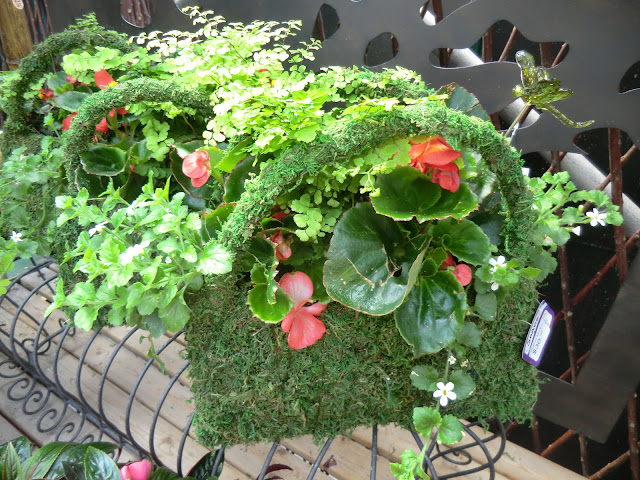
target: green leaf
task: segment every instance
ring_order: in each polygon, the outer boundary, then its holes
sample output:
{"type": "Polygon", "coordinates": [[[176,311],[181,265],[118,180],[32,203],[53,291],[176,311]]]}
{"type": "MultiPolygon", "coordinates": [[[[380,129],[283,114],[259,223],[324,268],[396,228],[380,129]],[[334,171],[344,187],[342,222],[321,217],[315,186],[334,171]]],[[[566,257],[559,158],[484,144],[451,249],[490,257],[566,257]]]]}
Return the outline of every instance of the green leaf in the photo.
{"type": "Polygon", "coordinates": [[[31,444],[26,436],[20,436],[10,441],[0,445],[0,459],[2,459],[10,443],[12,444],[20,460],[20,464],[25,463],[31,455],[31,444]]]}
{"type": "Polygon", "coordinates": [[[440,88],[435,94],[445,94],[449,96],[444,102],[446,106],[452,109],[458,110],[469,116],[474,116],[486,121],[490,121],[491,119],[478,100],[475,96],[459,85],[455,83],[451,83],[440,88]]]}
{"type": "Polygon", "coordinates": [[[405,240],[399,227],[391,218],[376,214],[370,203],[361,203],[347,211],[336,225],[324,267],[324,280],[329,296],[335,300],[351,308],[373,315],[384,315],[396,309],[403,301],[409,280],[409,272],[414,259],[410,258],[401,258],[405,240]]]}
{"type": "Polygon", "coordinates": [[[413,368],[410,376],[411,382],[413,386],[421,390],[428,391],[435,391],[434,387],[438,378],[438,373],[434,367],[426,365],[418,365],[413,368]]]}
{"type": "Polygon", "coordinates": [[[85,476],[84,467],[83,462],[76,463],[66,462],[62,463],[64,474],[65,480],[87,480],[85,476]]]}
{"type": "Polygon", "coordinates": [[[413,451],[408,449],[401,454],[402,465],[409,470],[413,472],[418,468],[420,468],[420,461],[421,457],[413,451]]]}
{"type": "Polygon", "coordinates": [[[476,347],[480,346],[482,338],[482,332],[474,323],[470,322],[464,322],[462,327],[456,336],[456,339],[460,344],[475,348],[476,347]]]}
{"type": "Polygon", "coordinates": [[[275,303],[269,303],[268,298],[271,293],[267,288],[267,284],[258,284],[249,292],[248,299],[248,303],[254,315],[263,321],[271,323],[280,322],[290,311],[293,304],[290,298],[282,289],[278,288],[275,292],[275,303]]]}
{"type": "Polygon", "coordinates": [[[204,245],[204,251],[195,268],[200,272],[204,274],[218,275],[230,272],[232,268],[232,264],[233,258],[227,249],[216,243],[210,242],[204,245]]]}
{"type": "Polygon", "coordinates": [[[96,448],[89,446],[85,455],[84,462],[84,470],[86,480],[121,480],[121,476],[118,468],[114,461],[104,452],[96,448]]]}
{"type": "MultiPolygon", "coordinates": [[[[165,467],[159,467],[153,472],[149,478],[149,480],[182,480],[182,478],[165,467]]],[[[189,476],[184,478],[190,478],[189,476]]]]}
{"type": "Polygon", "coordinates": [[[16,450],[11,442],[10,442],[6,450],[4,455],[2,468],[1,473],[0,471],[2,480],[20,480],[22,475],[22,471],[20,459],[16,450]]]}
{"type": "Polygon", "coordinates": [[[87,444],[78,444],[74,446],[60,455],[47,474],[47,478],[52,479],[61,478],[64,474],[64,468],[63,466],[64,462],[75,465],[82,465],[88,448],[91,447],[102,451],[106,453],[111,453],[119,447],[113,443],[105,442],[92,442],[87,444]]]}
{"type": "Polygon", "coordinates": [[[85,330],[89,330],[92,328],[93,324],[97,317],[100,305],[90,305],[81,308],[77,310],[74,316],[74,326],[81,328],[85,330]]]}
{"type": "Polygon", "coordinates": [[[131,309],[140,303],[143,294],[146,288],[141,282],[137,282],[127,288],[127,300],[126,307],[129,311],[131,309]]]}
{"type": "Polygon", "coordinates": [[[541,271],[540,269],[529,267],[527,267],[520,270],[519,274],[529,279],[534,279],[538,277],[540,275],[541,271]]]}
{"type": "Polygon", "coordinates": [[[165,307],[160,309],[158,313],[163,322],[171,332],[176,332],[182,328],[183,328],[190,316],[190,311],[181,295],[172,298],[174,299],[165,307]]]}
{"type": "Polygon", "coordinates": [[[84,101],[90,96],[89,94],[71,90],[56,96],[53,99],[53,103],[64,110],[71,112],[77,112],[84,101]]]}
{"type": "MultiPolygon", "coordinates": [[[[241,161],[247,157],[247,153],[243,150],[254,141],[251,137],[247,137],[247,138],[238,143],[231,149],[225,152],[224,156],[214,167],[228,173],[232,172],[241,161]]],[[[228,202],[232,200],[224,200],[228,202]]]]}
{"type": "Polygon", "coordinates": [[[127,155],[124,151],[118,148],[102,146],[97,146],[85,152],[81,153],[81,162],[84,169],[88,174],[103,176],[115,176],[123,171],[126,163],[127,155]]]}
{"type": "Polygon", "coordinates": [[[453,341],[462,327],[463,318],[467,309],[466,296],[460,284],[452,273],[442,271],[430,278],[422,278],[411,291],[405,302],[394,313],[397,328],[407,343],[412,346],[416,357],[426,354],[435,353],[446,347],[453,341]]]}
{"type": "Polygon", "coordinates": [[[162,292],[158,293],[152,290],[145,290],[142,294],[140,301],[136,306],[138,311],[142,316],[149,315],[155,310],[159,299],[163,294],[162,292]]]}
{"type": "Polygon", "coordinates": [[[293,132],[292,137],[298,140],[303,142],[308,143],[314,140],[318,132],[321,130],[322,126],[319,124],[314,124],[298,129],[293,132]]]}
{"type": "Polygon", "coordinates": [[[457,191],[453,192],[446,190],[442,190],[439,200],[432,206],[422,212],[416,218],[421,223],[428,220],[441,219],[449,217],[460,219],[466,216],[477,208],[477,196],[471,191],[466,183],[461,183],[457,191]]]}
{"type": "Polygon", "coordinates": [[[420,218],[422,214],[435,204],[440,197],[442,190],[440,186],[434,183],[425,175],[413,167],[406,166],[396,168],[388,174],[379,176],[375,183],[375,188],[379,190],[379,195],[370,199],[377,213],[388,216],[397,220],[410,220],[415,216],[420,218]]]}
{"type": "Polygon", "coordinates": [[[456,395],[456,401],[461,400],[467,399],[476,387],[476,385],[472,377],[466,373],[460,370],[455,370],[449,377],[449,381],[455,385],[453,390],[456,395]]]}
{"type": "Polygon", "coordinates": [[[110,177],[106,176],[92,174],[88,173],[81,166],[77,166],[75,178],[75,182],[78,189],[82,189],[83,188],[87,190],[91,198],[97,198],[108,189],[110,177]]]}
{"type": "Polygon", "coordinates": [[[47,478],[47,474],[54,463],[60,454],[74,447],[76,444],[64,442],[54,442],[43,446],[32,456],[27,461],[23,466],[23,480],[26,480],[32,478],[47,478]]]}
{"type": "Polygon", "coordinates": [[[442,419],[438,411],[432,408],[426,407],[416,407],[413,411],[413,422],[417,432],[424,437],[430,437],[433,428],[439,426],[442,420],[442,419]]]}
{"type": "Polygon", "coordinates": [[[489,239],[481,229],[470,220],[464,219],[457,221],[451,218],[447,218],[438,222],[433,228],[432,231],[434,238],[441,241],[444,248],[459,259],[460,261],[475,265],[486,264],[489,260],[491,256],[489,239]]]}
{"type": "Polygon", "coordinates": [[[225,184],[225,192],[223,199],[225,202],[230,203],[239,201],[241,196],[244,191],[244,187],[245,181],[249,179],[253,173],[255,176],[260,171],[258,162],[254,165],[255,157],[248,157],[245,158],[237,164],[231,173],[225,184]]]}
{"type": "Polygon", "coordinates": [[[496,296],[493,292],[489,292],[484,294],[477,294],[476,297],[474,307],[474,311],[477,315],[486,320],[491,321],[495,320],[497,312],[497,300],[496,296]]]}
{"type": "Polygon", "coordinates": [[[437,442],[447,445],[454,444],[462,439],[463,430],[460,421],[452,415],[445,415],[439,428],[437,438],[437,442]]]}
{"type": "Polygon", "coordinates": [[[212,471],[217,457],[220,451],[216,450],[207,454],[200,459],[193,468],[189,471],[188,476],[201,480],[207,480],[221,475],[224,459],[224,451],[222,451],[222,460],[219,464],[217,471],[212,471]]]}
{"type": "Polygon", "coordinates": [[[203,230],[204,236],[210,240],[216,240],[219,232],[235,208],[235,203],[228,203],[230,204],[225,204],[218,207],[212,212],[204,214],[203,221],[203,230]]]}
{"type": "Polygon", "coordinates": [[[394,463],[390,463],[389,465],[392,474],[399,480],[414,480],[413,471],[409,470],[404,466],[400,464],[394,463]]]}

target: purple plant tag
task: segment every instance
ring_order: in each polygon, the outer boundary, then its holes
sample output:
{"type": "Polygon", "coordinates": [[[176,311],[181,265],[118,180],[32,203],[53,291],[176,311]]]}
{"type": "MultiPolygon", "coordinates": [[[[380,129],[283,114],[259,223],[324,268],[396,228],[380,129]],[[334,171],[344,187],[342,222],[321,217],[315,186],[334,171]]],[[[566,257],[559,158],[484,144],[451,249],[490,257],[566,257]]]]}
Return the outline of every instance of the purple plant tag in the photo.
{"type": "Polygon", "coordinates": [[[552,325],[555,315],[554,313],[545,301],[542,301],[537,310],[534,317],[526,339],[524,347],[522,351],[522,358],[533,366],[538,367],[541,362],[542,356],[550,337],[552,325]]]}

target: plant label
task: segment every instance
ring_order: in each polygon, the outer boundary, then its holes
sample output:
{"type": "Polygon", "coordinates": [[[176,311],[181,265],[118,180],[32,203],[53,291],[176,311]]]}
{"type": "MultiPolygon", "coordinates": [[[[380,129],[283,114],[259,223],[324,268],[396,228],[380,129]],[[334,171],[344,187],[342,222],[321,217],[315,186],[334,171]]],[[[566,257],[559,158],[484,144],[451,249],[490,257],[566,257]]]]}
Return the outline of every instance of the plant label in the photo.
{"type": "Polygon", "coordinates": [[[547,344],[550,337],[553,321],[555,314],[548,305],[546,301],[542,301],[537,310],[528,333],[522,353],[522,358],[529,363],[538,368],[547,344]]]}

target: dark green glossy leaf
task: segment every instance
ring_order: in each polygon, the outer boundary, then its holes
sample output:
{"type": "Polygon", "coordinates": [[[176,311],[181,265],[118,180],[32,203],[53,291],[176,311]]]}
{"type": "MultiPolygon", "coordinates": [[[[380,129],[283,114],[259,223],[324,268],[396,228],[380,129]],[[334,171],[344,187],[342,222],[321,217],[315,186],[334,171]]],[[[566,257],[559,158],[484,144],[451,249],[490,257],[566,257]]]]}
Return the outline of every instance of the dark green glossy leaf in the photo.
{"type": "Polygon", "coordinates": [[[22,473],[20,458],[17,453],[12,443],[10,442],[5,451],[3,461],[2,468],[0,472],[1,480],[20,480],[22,473]]]}
{"type": "Polygon", "coordinates": [[[408,258],[398,260],[396,250],[405,243],[401,230],[391,218],[376,214],[370,203],[361,203],[346,212],[336,225],[324,267],[324,282],[330,297],[351,308],[373,315],[384,315],[396,309],[403,301],[409,280],[409,272],[414,259],[408,258]]]}
{"type": "Polygon", "coordinates": [[[10,441],[0,445],[0,460],[3,457],[10,442],[12,444],[20,460],[20,463],[23,464],[31,455],[31,444],[28,439],[28,438],[24,436],[20,436],[10,441]]]}
{"type": "Polygon", "coordinates": [[[53,97],[53,103],[62,109],[71,112],[77,112],[83,102],[90,96],[89,94],[71,90],[63,93],[57,96],[53,97]]]}
{"type": "Polygon", "coordinates": [[[46,478],[48,472],[60,454],[74,447],[77,444],[64,442],[53,442],[42,447],[32,456],[27,461],[23,466],[23,478],[46,478]]]}
{"type": "Polygon", "coordinates": [[[65,480],[89,480],[85,478],[84,466],[82,462],[77,463],[63,462],[63,468],[65,480]]]}
{"type": "Polygon", "coordinates": [[[121,480],[120,472],[115,462],[104,452],[96,448],[89,446],[86,452],[84,460],[84,468],[86,480],[121,480]]]}
{"type": "Polygon", "coordinates": [[[416,218],[421,223],[428,220],[441,219],[449,217],[460,219],[466,216],[477,208],[477,197],[471,191],[466,183],[461,183],[457,191],[453,192],[446,190],[442,190],[439,200],[434,205],[422,212],[416,218]]]}
{"type": "Polygon", "coordinates": [[[126,163],[127,156],[126,152],[118,148],[101,146],[97,146],[81,154],[81,162],[85,171],[90,174],[104,176],[114,176],[123,171],[126,163]]]}
{"type": "Polygon", "coordinates": [[[480,228],[471,221],[464,219],[457,221],[455,219],[447,218],[439,222],[433,227],[432,232],[435,239],[441,240],[444,248],[461,261],[475,265],[486,264],[490,258],[490,243],[488,238],[480,228]]]}
{"type": "Polygon", "coordinates": [[[47,79],[47,84],[48,88],[53,89],[62,88],[70,84],[66,80],[67,75],[65,71],[60,71],[53,75],[51,78],[47,79]]]}
{"type": "Polygon", "coordinates": [[[221,475],[224,459],[224,451],[222,451],[222,458],[216,472],[213,471],[216,459],[220,451],[218,450],[209,453],[200,459],[196,465],[189,471],[188,475],[199,480],[207,480],[213,477],[221,475]]]}
{"type": "Polygon", "coordinates": [[[147,146],[147,141],[148,140],[144,139],[134,144],[131,150],[131,154],[135,157],[143,161],[149,161],[152,157],[152,152],[147,146]]]}
{"type": "Polygon", "coordinates": [[[84,459],[88,448],[92,447],[107,453],[111,453],[119,447],[113,443],[103,442],[93,442],[86,444],[79,444],[61,454],[52,466],[47,475],[47,479],[58,479],[65,475],[63,465],[66,461],[66,463],[82,465],[84,459]]]}
{"type": "Polygon", "coordinates": [[[438,377],[438,373],[434,367],[426,365],[418,365],[413,368],[410,376],[411,382],[413,386],[421,390],[428,391],[436,391],[433,387],[437,381],[438,377]]]}
{"type": "Polygon", "coordinates": [[[281,321],[290,311],[293,304],[290,298],[282,289],[278,288],[275,292],[275,303],[269,303],[268,299],[268,293],[266,284],[255,285],[249,293],[248,298],[248,303],[253,313],[260,319],[266,322],[273,323],[281,321]]]}
{"type": "Polygon", "coordinates": [[[457,371],[452,372],[448,380],[454,384],[454,388],[453,390],[456,395],[456,401],[463,400],[469,397],[470,395],[476,387],[476,385],[473,379],[470,375],[459,370],[455,370],[457,371]]]}
{"type": "Polygon", "coordinates": [[[435,204],[440,197],[442,190],[440,186],[434,183],[425,175],[413,167],[396,167],[390,174],[380,175],[374,186],[379,190],[379,195],[370,199],[377,213],[388,216],[397,220],[411,220],[415,215],[419,218],[431,207],[435,204]]]}
{"type": "Polygon", "coordinates": [[[445,101],[445,105],[450,108],[460,111],[470,116],[474,116],[486,121],[490,121],[491,120],[488,114],[481,105],[475,96],[459,85],[455,83],[451,83],[440,88],[437,92],[437,94],[447,94],[448,97],[445,101]]]}
{"type": "Polygon", "coordinates": [[[213,240],[217,239],[218,233],[228,218],[235,208],[235,204],[226,204],[218,207],[213,212],[204,214],[203,223],[205,238],[209,240],[213,240]]]}
{"type": "Polygon", "coordinates": [[[460,421],[452,415],[445,415],[438,430],[437,441],[446,445],[450,445],[459,441],[462,439],[463,431],[460,421]]]}
{"type": "Polygon", "coordinates": [[[394,313],[396,324],[402,336],[413,349],[416,357],[426,354],[435,353],[448,346],[462,327],[463,319],[467,309],[466,296],[460,284],[452,273],[442,271],[430,278],[422,278],[411,291],[406,300],[394,313]]]}
{"type": "Polygon", "coordinates": [[[221,158],[217,164],[215,164],[215,168],[223,171],[229,173],[233,171],[241,160],[245,159],[247,155],[244,151],[245,148],[253,142],[250,136],[234,146],[232,149],[224,151],[225,155],[221,158]]]}
{"type": "Polygon", "coordinates": [[[224,201],[228,203],[238,201],[244,191],[244,184],[251,174],[257,174],[259,171],[259,166],[257,163],[254,167],[254,157],[248,157],[238,163],[231,173],[225,184],[225,193],[223,197],[224,201]]]}
{"type": "Polygon", "coordinates": [[[430,437],[431,434],[434,427],[438,427],[442,420],[439,412],[432,408],[426,407],[416,407],[413,411],[413,422],[417,432],[424,437],[430,437]]]}
{"type": "Polygon", "coordinates": [[[183,480],[182,478],[169,470],[165,467],[158,467],[152,474],[149,478],[149,480],[183,480]]]}

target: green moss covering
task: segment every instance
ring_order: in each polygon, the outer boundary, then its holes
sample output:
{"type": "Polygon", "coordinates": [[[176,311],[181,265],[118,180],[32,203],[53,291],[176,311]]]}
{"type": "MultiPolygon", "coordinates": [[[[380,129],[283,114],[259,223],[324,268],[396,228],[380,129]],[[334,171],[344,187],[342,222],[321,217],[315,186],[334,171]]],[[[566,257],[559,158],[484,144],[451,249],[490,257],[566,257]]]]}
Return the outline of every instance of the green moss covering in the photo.
{"type": "MultiPolygon", "coordinates": [[[[254,318],[245,304],[247,285],[229,278],[210,279],[215,283],[189,300],[193,315],[186,328],[198,437],[208,446],[270,440],[310,433],[318,438],[345,432],[358,426],[392,422],[406,425],[411,421],[413,408],[433,402],[429,395],[412,387],[408,378],[415,363],[442,366],[445,359],[440,355],[414,359],[409,348],[398,333],[392,317],[369,317],[362,315],[356,320],[354,311],[332,304],[323,316],[327,329],[325,336],[311,347],[296,352],[288,348],[285,335],[277,325],[267,325],[254,318]]],[[[444,136],[481,153],[498,179],[498,186],[505,198],[507,214],[503,234],[508,255],[524,260],[531,223],[531,199],[523,182],[520,156],[490,124],[435,103],[419,103],[337,126],[310,144],[299,144],[282,153],[276,162],[265,165],[257,177],[245,185],[245,192],[221,232],[219,240],[234,251],[242,250],[259,220],[268,214],[277,197],[295,187],[306,177],[312,176],[327,164],[337,164],[393,138],[423,134],[444,136]]],[[[470,351],[469,366],[477,375],[477,390],[468,400],[454,403],[449,411],[461,417],[483,417],[497,415],[503,420],[511,418],[529,419],[538,391],[535,369],[519,359],[521,346],[537,295],[533,282],[527,282],[506,294],[499,306],[496,321],[477,324],[484,332],[482,347],[470,351]]]]}

